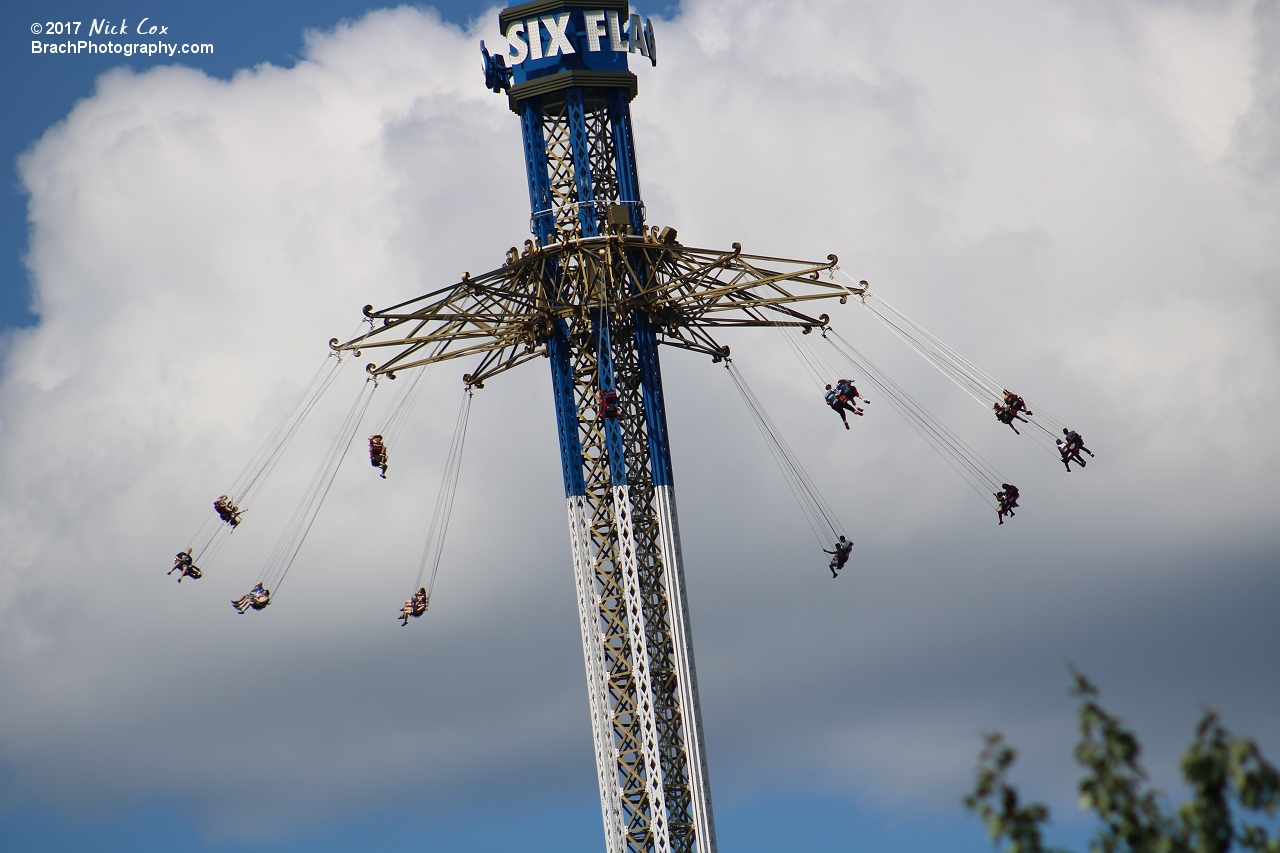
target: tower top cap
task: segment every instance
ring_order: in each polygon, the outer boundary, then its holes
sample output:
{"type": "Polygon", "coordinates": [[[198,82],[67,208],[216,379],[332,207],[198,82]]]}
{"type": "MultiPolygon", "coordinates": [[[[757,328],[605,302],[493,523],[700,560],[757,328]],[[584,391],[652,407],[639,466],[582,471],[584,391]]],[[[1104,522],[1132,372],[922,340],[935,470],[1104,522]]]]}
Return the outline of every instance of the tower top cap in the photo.
{"type": "Polygon", "coordinates": [[[628,70],[628,53],[639,53],[656,65],[656,46],[651,21],[630,13],[627,0],[535,0],[500,11],[499,24],[508,46],[504,61],[513,70],[511,94],[513,102],[525,97],[549,93],[574,85],[628,88],[634,97],[637,79],[628,70]]]}

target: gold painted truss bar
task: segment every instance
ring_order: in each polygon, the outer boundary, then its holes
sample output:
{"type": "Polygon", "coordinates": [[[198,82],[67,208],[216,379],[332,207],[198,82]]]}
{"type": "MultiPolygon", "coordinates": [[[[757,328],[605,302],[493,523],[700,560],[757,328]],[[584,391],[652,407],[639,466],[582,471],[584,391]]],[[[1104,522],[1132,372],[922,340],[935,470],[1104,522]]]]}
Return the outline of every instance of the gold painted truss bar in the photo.
{"type": "Polygon", "coordinates": [[[653,229],[642,237],[618,234],[574,240],[543,247],[527,240],[523,253],[512,247],[502,267],[473,278],[467,273],[455,284],[382,310],[363,309],[373,327],[368,333],[341,344],[335,337],[330,344],[336,350],[394,349],[384,361],[367,365],[370,373],[379,375],[461,357],[480,356],[480,364],[465,380],[473,385],[545,353],[545,343],[561,320],[571,328],[590,328],[589,320],[601,312],[643,312],[657,330],[659,343],[711,354],[717,360],[728,352],[709,336],[708,329],[774,325],[811,328],[825,326],[826,316],[812,317],[790,306],[803,302],[862,294],[862,290],[819,278],[838,263],[835,254],[820,262],[743,254],[738,243],[730,252],[686,247],[674,241],[674,231],[653,229]]]}

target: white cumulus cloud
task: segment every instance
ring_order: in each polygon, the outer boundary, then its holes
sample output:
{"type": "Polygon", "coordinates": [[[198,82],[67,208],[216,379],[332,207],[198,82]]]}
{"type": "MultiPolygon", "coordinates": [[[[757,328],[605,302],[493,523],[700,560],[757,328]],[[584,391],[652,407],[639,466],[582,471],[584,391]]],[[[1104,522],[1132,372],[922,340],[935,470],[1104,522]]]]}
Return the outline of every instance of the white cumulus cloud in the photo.
{"type": "MultiPolygon", "coordinates": [[[[1023,487],[1025,508],[1005,527],[880,399],[850,433],[838,427],[776,335],[729,338],[737,360],[859,542],[851,569],[834,585],[728,381],[706,361],[675,352],[664,359],[713,787],[729,800],[788,781],[889,801],[953,805],[963,790],[980,727],[1026,734],[1029,762],[1061,794],[1069,728],[1063,660],[1075,658],[1153,738],[1156,771],[1165,775],[1201,701],[1220,703],[1230,723],[1280,753],[1276,679],[1257,679],[1280,635],[1263,604],[1277,593],[1280,384],[1275,156],[1277,3],[688,2],[658,28],[660,66],[642,68],[634,113],[641,181],[651,223],[678,227],[683,243],[797,257],[840,253],[842,266],[1021,393],[1082,430],[1099,457],[1072,475],[927,369],[855,304],[831,308],[834,323],[1023,487]]],[[[354,450],[278,601],[266,613],[237,616],[227,602],[248,589],[361,381],[356,367],[341,379],[205,578],[177,586],[162,572],[319,364],[329,339],[356,331],[362,304],[386,305],[500,264],[506,248],[526,238],[528,209],[518,119],[480,83],[478,38],[499,42],[494,12],[465,31],[405,6],[308,36],[304,58],[290,69],[264,65],[220,81],[181,66],[112,71],[21,159],[39,324],[9,335],[0,399],[0,773],[8,801],[105,810],[172,797],[227,832],[249,802],[272,801],[276,826],[382,805],[483,792],[494,803],[528,800],[516,778],[544,779],[540,797],[594,787],[549,385],[540,362],[478,391],[456,514],[433,610],[408,629],[391,620],[415,572],[460,392],[463,363],[438,367],[382,482],[354,450]]],[[[384,381],[370,411],[376,421],[394,389],[384,381]]]]}

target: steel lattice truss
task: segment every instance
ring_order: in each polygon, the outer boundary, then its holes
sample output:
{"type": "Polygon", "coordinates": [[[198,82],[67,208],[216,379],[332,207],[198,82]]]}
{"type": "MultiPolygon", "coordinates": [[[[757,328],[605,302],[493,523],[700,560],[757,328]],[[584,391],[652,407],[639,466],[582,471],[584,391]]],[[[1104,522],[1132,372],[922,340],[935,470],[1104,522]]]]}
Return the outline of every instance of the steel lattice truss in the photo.
{"type": "Polygon", "coordinates": [[[837,258],[830,254],[824,263],[744,254],[736,243],[731,251],[691,248],[662,239],[656,227],[642,237],[614,234],[588,238],[571,238],[544,248],[528,240],[523,252],[510,248],[503,267],[475,277],[465,273],[458,283],[379,311],[367,305],[364,313],[375,325],[368,333],[344,343],[330,342],[335,349],[390,350],[381,362],[369,365],[370,373],[385,374],[442,361],[478,355],[479,363],[466,379],[477,387],[493,376],[546,353],[546,342],[558,321],[582,328],[582,321],[604,310],[617,316],[640,310],[658,331],[660,343],[721,357],[728,352],[710,334],[717,328],[760,326],[822,327],[826,320],[797,311],[794,304],[836,296],[842,303],[853,290],[819,275],[834,269],[837,258]]]}
{"type": "Polygon", "coordinates": [[[571,527],[578,585],[581,613],[600,615],[580,626],[596,653],[588,664],[593,670],[591,702],[605,712],[592,717],[611,724],[597,736],[597,743],[612,744],[611,764],[618,768],[617,802],[610,804],[630,848],[654,848],[651,825],[661,822],[673,850],[692,849],[677,840],[692,837],[682,719],[676,692],[662,687],[674,679],[674,660],[653,485],[646,445],[645,416],[632,328],[616,319],[608,329],[609,352],[590,346],[577,348],[571,357],[586,494],[570,503],[570,515],[582,514],[571,527]],[[620,414],[612,424],[598,410],[598,376],[612,369],[620,414]],[[614,486],[610,465],[625,466],[627,486],[614,486]],[[609,433],[616,423],[612,453],[609,433]]]}

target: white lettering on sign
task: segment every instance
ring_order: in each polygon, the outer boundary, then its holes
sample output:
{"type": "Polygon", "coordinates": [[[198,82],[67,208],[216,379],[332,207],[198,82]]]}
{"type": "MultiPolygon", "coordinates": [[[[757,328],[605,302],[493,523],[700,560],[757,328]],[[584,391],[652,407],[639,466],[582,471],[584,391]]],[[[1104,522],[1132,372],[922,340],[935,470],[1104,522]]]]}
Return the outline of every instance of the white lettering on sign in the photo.
{"type": "Polygon", "coordinates": [[[635,53],[638,45],[641,54],[647,58],[649,54],[645,40],[640,15],[632,13],[630,17],[630,23],[628,33],[628,52],[635,53]]]}
{"type": "Polygon", "coordinates": [[[604,10],[597,10],[584,12],[584,19],[589,52],[597,52],[601,51],[600,37],[606,34],[606,30],[602,28],[605,18],[604,10]]]}
{"type": "MultiPolygon", "coordinates": [[[[567,33],[572,12],[565,12],[557,15],[510,22],[504,34],[509,46],[506,58],[508,67],[519,65],[527,59],[537,60],[575,54],[576,50],[567,33]],[[547,38],[544,44],[543,27],[547,30],[547,38]]],[[[620,20],[618,10],[590,10],[582,12],[588,51],[637,52],[653,61],[652,23],[632,13],[627,20],[620,20]],[[603,37],[608,34],[608,47],[604,48],[603,37]],[[625,23],[628,30],[622,31],[625,23]]]]}
{"type": "Polygon", "coordinates": [[[512,66],[523,63],[529,54],[527,45],[520,35],[524,30],[524,23],[520,21],[515,21],[508,26],[505,36],[510,48],[508,56],[508,64],[512,66]]]}
{"type": "Polygon", "coordinates": [[[610,38],[610,48],[615,52],[622,52],[626,51],[626,47],[621,40],[621,33],[617,10],[611,10],[607,12],[607,18],[608,30],[610,38]]]}
{"type": "Polygon", "coordinates": [[[529,55],[531,59],[538,60],[543,58],[541,35],[541,28],[537,18],[533,18],[527,20],[527,32],[529,43],[529,55]]]}
{"type": "MultiPolygon", "coordinates": [[[[569,22],[570,13],[566,12],[557,17],[545,16],[540,20],[547,28],[549,35],[549,44],[545,53],[545,57],[550,58],[561,52],[566,55],[574,54],[575,50],[565,34],[565,30],[569,22]]],[[[633,16],[637,21],[639,16],[633,16]]]]}

